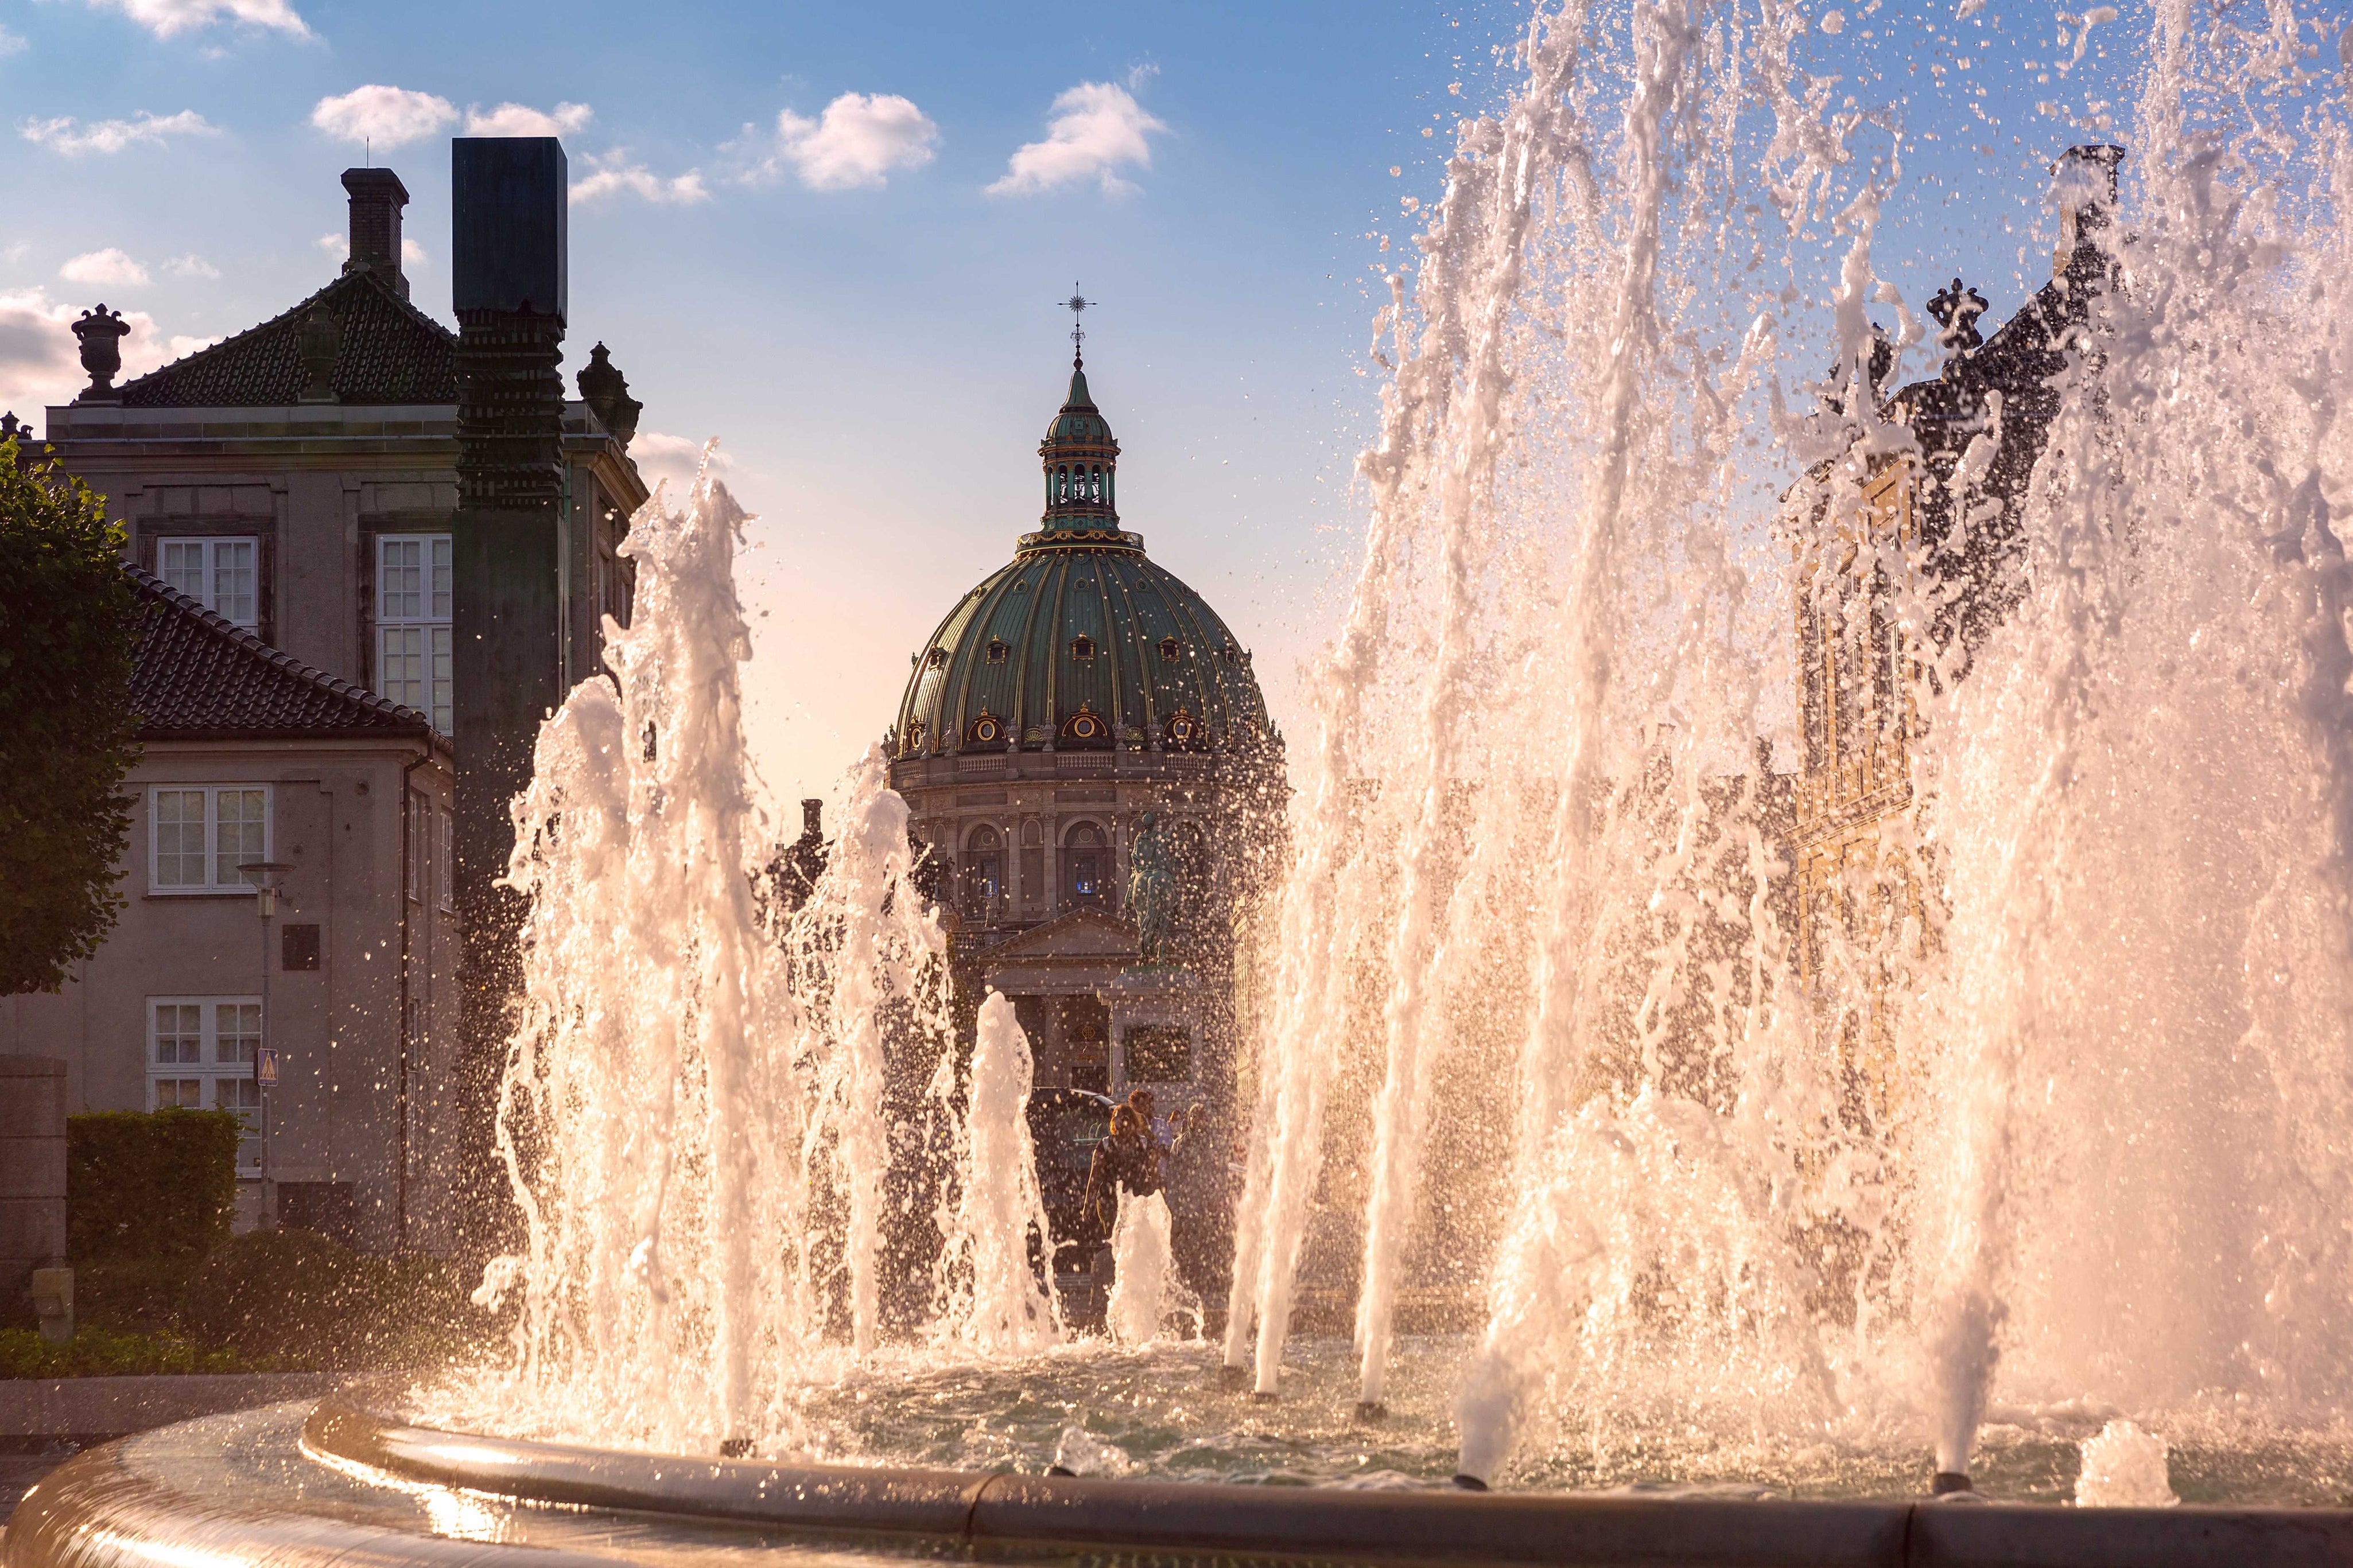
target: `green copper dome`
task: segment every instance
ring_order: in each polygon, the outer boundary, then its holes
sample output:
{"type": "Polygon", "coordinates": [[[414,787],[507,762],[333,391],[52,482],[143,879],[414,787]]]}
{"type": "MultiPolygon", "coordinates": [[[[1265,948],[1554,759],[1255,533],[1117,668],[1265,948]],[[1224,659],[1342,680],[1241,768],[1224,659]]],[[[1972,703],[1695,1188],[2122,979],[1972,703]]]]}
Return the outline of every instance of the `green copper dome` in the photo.
{"type": "Polygon", "coordinates": [[[1111,749],[1219,751],[1265,737],[1268,716],[1247,654],[1209,605],[1180,580],[1145,556],[1142,536],[1119,530],[1113,482],[1118,448],[1077,367],[1066,400],[1039,449],[1046,479],[1046,507],[1038,531],[1020,536],[1016,557],[964,596],[917,653],[888,750],[897,758],[939,752],[1111,749]]]}

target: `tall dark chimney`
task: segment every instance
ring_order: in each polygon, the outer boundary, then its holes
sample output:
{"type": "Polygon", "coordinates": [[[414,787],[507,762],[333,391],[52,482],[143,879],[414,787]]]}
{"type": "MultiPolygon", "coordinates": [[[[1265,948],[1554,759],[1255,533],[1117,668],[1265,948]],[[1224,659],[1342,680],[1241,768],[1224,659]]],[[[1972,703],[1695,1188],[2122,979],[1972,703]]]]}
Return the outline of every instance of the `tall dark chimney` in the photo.
{"type": "Polygon", "coordinates": [[[821,798],[804,798],[801,802],[804,816],[804,838],[822,841],[821,817],[824,802],[821,798]]]}
{"type": "Polygon", "coordinates": [[[396,174],[388,168],[353,168],[343,172],[341,181],[349,195],[349,257],[342,269],[346,273],[369,270],[379,272],[405,300],[410,288],[402,270],[402,212],[410,196],[396,174]]]}
{"type": "Polygon", "coordinates": [[[515,843],[510,803],[530,782],[538,726],[565,698],[563,519],[566,490],[562,441],[565,391],[559,370],[566,310],[567,196],[565,153],[554,138],[459,138],[452,140],[452,300],[460,329],[456,353],[458,507],[452,522],[456,881],[463,942],[459,971],[462,1046],[450,1089],[459,1099],[452,1177],[461,1209],[460,1254],[474,1258],[508,1247],[513,1215],[493,1141],[497,1092],[522,978],[518,941],[523,900],[501,882],[515,843]]]}

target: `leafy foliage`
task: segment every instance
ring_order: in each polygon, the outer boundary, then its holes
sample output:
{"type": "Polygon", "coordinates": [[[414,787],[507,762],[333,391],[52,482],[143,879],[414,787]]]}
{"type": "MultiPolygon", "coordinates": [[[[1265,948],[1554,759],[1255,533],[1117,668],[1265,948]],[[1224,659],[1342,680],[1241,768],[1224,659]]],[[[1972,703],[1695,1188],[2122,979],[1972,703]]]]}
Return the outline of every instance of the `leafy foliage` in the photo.
{"type": "Polygon", "coordinates": [[[174,1109],[151,1112],[91,1112],[68,1117],[68,1254],[78,1265],[107,1259],[188,1269],[229,1240],[237,1194],[236,1156],[241,1124],[233,1111],[174,1109]]]}
{"type": "Polygon", "coordinates": [[[49,460],[23,464],[13,438],[0,444],[0,763],[10,787],[0,795],[0,995],[59,989],[72,964],[91,955],[111,931],[123,901],[115,883],[130,821],[131,801],[120,785],[138,753],[130,685],[138,634],[138,598],[121,563],[121,530],[106,520],[103,500],[49,460]]]}

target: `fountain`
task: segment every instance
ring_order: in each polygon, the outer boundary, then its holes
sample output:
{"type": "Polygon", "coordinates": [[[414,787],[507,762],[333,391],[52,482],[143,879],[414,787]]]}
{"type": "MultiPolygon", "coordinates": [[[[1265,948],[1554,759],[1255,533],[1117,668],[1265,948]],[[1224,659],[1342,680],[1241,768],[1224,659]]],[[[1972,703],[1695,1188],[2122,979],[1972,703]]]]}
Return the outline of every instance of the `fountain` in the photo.
{"type": "Polygon", "coordinates": [[[2348,1549],[2353,1194],[2353,595],[2336,514],[2353,488],[2337,405],[2353,378],[2340,89],[2310,74],[2296,17],[2232,32],[2164,0],[2152,12],[2121,187],[2105,148],[2061,161],[2047,373],[1985,398],[1936,461],[1912,413],[1963,381],[1977,336],[1957,284],[1929,332],[1873,257],[1901,166],[1792,63],[1806,17],[1781,0],[1672,0],[1624,11],[1559,0],[1528,23],[1508,106],[1461,123],[1442,198],[1381,313],[1382,425],[1360,468],[1371,516],[1354,596],[1311,681],[1314,721],[1261,962],[1265,1004],[1229,1299],[1208,1344],[1161,1298],[1166,1210],[1125,1207],[1110,1338],[1074,1338],[1062,1322],[1026,1121],[1029,1050],[1004,998],[987,997],[960,1053],[936,927],[877,758],[859,763],[831,861],[797,908],[761,901],[737,715],[745,639],[730,570],[741,514],[714,481],[635,520],[640,606],[612,662],[550,721],[515,818],[530,990],[502,1098],[500,1144],[526,1230],[481,1293],[518,1310],[511,1356],[427,1387],[163,1435],[37,1493],[8,1563],[115,1561],[176,1528],[154,1492],[206,1446],[301,1447],[343,1479],[305,1506],[343,1528],[452,1534],[502,1541],[600,1552],[599,1521],[649,1512],[646,1552],[707,1550],[729,1530],[893,1531],[1003,1552],[1617,1562],[2339,1561],[2348,1549]],[[1887,786],[1864,817],[1800,829],[1856,780],[1887,786]],[[1836,284],[1810,307],[1801,256],[1831,247],[1836,284]],[[1807,768],[1777,772],[1770,734],[1797,728],[1807,768]],[[1355,1307],[1345,1339],[1307,1329],[1334,1300],[1355,1307]],[[1790,658],[1792,604],[1828,669],[1790,658]],[[1985,1497],[2084,1504],[2081,1511],[1970,1506],[1985,1497]]]}

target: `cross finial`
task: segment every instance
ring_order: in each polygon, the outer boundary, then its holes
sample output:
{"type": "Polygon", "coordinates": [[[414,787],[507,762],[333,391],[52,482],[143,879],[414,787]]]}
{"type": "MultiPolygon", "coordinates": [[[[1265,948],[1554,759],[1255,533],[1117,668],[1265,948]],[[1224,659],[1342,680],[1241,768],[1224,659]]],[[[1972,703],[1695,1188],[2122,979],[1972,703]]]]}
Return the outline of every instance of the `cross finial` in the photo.
{"type": "Polygon", "coordinates": [[[1061,303],[1063,308],[1070,310],[1073,314],[1073,328],[1071,335],[1074,347],[1073,366],[1082,366],[1082,345],[1084,335],[1080,313],[1098,302],[1084,300],[1074,282],[1074,291],[1071,299],[1061,303]]]}

